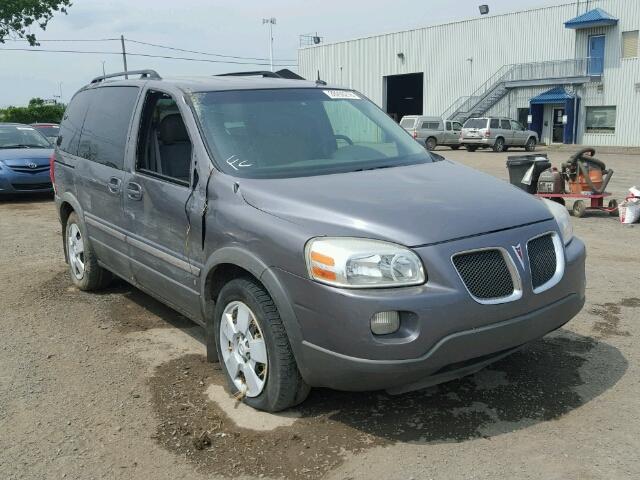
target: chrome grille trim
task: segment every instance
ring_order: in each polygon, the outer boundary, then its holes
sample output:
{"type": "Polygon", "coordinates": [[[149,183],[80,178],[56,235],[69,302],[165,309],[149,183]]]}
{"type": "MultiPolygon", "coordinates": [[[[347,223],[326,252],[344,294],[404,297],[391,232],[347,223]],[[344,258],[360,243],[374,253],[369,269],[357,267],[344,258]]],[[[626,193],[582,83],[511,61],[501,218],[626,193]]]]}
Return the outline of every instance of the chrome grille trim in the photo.
{"type": "Polygon", "coordinates": [[[527,260],[529,263],[529,272],[532,273],[531,259],[529,249],[529,245],[532,241],[545,236],[551,236],[554,247],[556,259],[556,269],[552,277],[545,283],[537,287],[532,286],[534,294],[538,294],[550,289],[559,283],[564,274],[565,268],[565,257],[564,246],[559,234],[554,231],[549,231],[528,239],[526,246],[527,260]]]}
{"type": "Polygon", "coordinates": [[[457,252],[451,256],[450,260],[463,285],[473,300],[480,304],[493,305],[511,302],[519,300],[523,295],[522,281],[516,265],[507,250],[502,247],[486,247],[482,248],[457,252]],[[509,271],[514,288],[511,294],[503,297],[487,298],[478,298],[471,292],[455,263],[453,258],[460,256],[484,251],[498,251],[502,256],[509,271]]]}

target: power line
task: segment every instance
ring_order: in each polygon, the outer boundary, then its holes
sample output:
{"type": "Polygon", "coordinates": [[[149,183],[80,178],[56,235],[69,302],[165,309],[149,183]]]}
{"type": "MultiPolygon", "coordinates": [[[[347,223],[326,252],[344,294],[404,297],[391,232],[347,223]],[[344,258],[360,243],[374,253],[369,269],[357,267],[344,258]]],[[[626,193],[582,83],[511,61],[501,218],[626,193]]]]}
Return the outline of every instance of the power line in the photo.
{"type": "MultiPolygon", "coordinates": [[[[237,59],[256,60],[260,60],[265,61],[269,60],[268,58],[256,57],[235,56],[231,55],[220,54],[198,51],[184,49],[157,44],[156,44],[124,38],[128,42],[160,48],[183,52],[203,55],[237,59]]],[[[293,59],[274,59],[274,61],[284,62],[297,61],[293,59]]]]}
{"type": "MultiPolygon", "coordinates": [[[[268,58],[260,57],[254,57],[238,56],[191,50],[175,47],[129,39],[125,37],[125,41],[142,45],[188,53],[225,58],[237,59],[240,60],[253,60],[268,61],[268,58]]],[[[38,39],[37,43],[44,42],[95,42],[120,41],[120,38],[104,38],[102,39],[38,39]]],[[[295,59],[274,59],[274,61],[281,62],[295,62],[295,59]]],[[[26,42],[29,40],[23,39],[4,39],[9,41],[26,42]]]]}
{"type": "MultiPolygon", "coordinates": [[[[141,57],[179,60],[212,63],[214,63],[248,65],[255,65],[266,66],[270,63],[248,62],[244,62],[232,60],[217,60],[203,59],[188,57],[180,57],[127,52],[127,56],[136,56],[141,57]]],[[[81,51],[75,50],[45,49],[23,48],[0,48],[0,51],[20,51],[33,52],[56,53],[90,54],[113,55],[121,55],[121,52],[103,51],[81,51]]],[[[279,64],[278,67],[294,66],[297,64],[279,64]]]]}

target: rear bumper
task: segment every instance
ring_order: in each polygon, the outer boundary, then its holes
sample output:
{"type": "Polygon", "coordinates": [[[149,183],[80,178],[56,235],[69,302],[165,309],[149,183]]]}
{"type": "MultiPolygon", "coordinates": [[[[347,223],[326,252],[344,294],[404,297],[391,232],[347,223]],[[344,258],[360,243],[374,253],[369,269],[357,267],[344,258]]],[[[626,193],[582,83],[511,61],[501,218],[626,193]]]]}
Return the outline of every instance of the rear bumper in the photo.
{"type": "Polygon", "coordinates": [[[360,391],[386,389],[391,393],[401,393],[427,387],[470,374],[514,352],[525,344],[541,337],[565,324],[582,309],[585,299],[577,294],[572,294],[552,304],[525,315],[477,329],[462,331],[443,338],[425,355],[417,359],[388,361],[357,358],[339,354],[303,341],[303,353],[305,363],[320,366],[308,381],[315,386],[326,386],[341,390],[360,391]]]}
{"type": "Polygon", "coordinates": [[[467,145],[488,146],[492,146],[494,142],[494,139],[486,138],[464,138],[460,141],[461,145],[467,145]]]}

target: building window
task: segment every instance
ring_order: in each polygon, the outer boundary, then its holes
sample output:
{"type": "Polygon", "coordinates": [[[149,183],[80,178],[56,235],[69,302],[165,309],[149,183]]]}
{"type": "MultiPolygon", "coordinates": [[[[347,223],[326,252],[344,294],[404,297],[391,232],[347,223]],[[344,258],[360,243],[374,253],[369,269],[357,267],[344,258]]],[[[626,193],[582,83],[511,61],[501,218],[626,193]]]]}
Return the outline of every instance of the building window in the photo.
{"type": "Polygon", "coordinates": [[[634,58],[638,57],[639,33],[638,29],[637,31],[628,31],[622,33],[622,58],[634,58]]]}
{"type": "Polygon", "coordinates": [[[595,107],[586,107],[586,133],[615,133],[616,113],[616,106],[601,106],[595,107]]]}

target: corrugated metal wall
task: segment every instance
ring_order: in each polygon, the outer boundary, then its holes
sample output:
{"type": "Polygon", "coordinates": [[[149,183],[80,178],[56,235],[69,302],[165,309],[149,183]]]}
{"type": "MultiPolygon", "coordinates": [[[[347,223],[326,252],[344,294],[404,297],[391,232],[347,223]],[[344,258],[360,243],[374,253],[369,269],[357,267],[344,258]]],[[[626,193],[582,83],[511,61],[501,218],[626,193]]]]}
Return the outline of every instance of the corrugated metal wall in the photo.
{"type": "MultiPolygon", "coordinates": [[[[585,11],[587,2],[583,1],[578,4],[574,3],[502,15],[482,17],[476,19],[300,49],[298,55],[300,74],[307,78],[316,78],[318,70],[323,80],[356,89],[384,108],[384,76],[424,72],[424,90],[423,113],[427,115],[439,115],[461,96],[469,95],[504,65],[511,64],[585,57],[587,53],[587,35],[597,30],[576,32],[564,28],[563,22],[585,11]],[[404,59],[398,58],[398,53],[404,53],[404,59]]],[[[584,88],[583,107],[592,103],[617,105],[618,118],[615,134],[582,134],[581,126],[578,138],[592,144],[640,145],[640,122],[636,119],[640,100],[640,93],[636,92],[635,84],[640,82],[639,60],[620,60],[620,39],[621,31],[640,29],[640,0],[591,0],[588,6],[590,10],[599,6],[621,20],[619,26],[607,29],[605,75],[603,92],[597,93],[597,87],[584,88]]],[[[533,91],[539,93],[547,89],[524,89],[503,99],[492,111],[505,111],[514,116],[515,108],[527,106],[524,96],[533,91]]],[[[579,125],[584,126],[584,117],[579,125]]]]}

